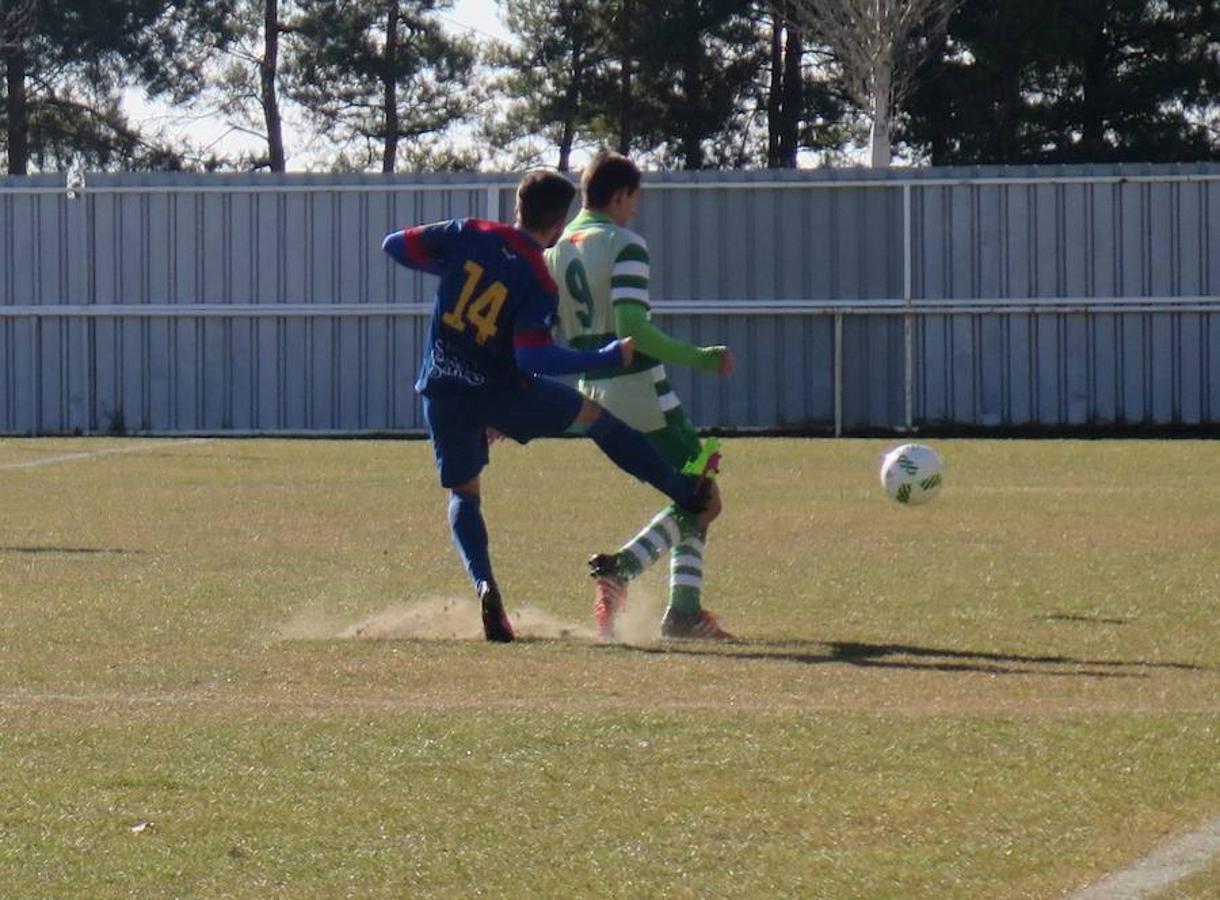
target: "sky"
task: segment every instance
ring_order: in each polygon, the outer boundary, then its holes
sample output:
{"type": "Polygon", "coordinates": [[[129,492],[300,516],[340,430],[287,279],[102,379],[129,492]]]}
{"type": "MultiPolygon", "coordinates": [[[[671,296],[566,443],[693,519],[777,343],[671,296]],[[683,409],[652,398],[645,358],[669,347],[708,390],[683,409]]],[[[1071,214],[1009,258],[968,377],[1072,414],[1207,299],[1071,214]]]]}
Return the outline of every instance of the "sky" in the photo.
{"type": "MultiPolygon", "coordinates": [[[[163,128],[176,133],[186,132],[194,144],[219,155],[237,155],[243,151],[266,151],[265,141],[235,130],[200,110],[193,111],[183,110],[164,103],[149,101],[139,89],[124,94],[124,107],[133,122],[155,130],[163,128]]],[[[510,35],[502,20],[497,4],[492,0],[456,0],[452,8],[437,15],[453,32],[465,32],[478,39],[508,39],[510,35]]],[[[286,109],[285,136],[288,170],[305,170],[318,161],[310,149],[310,130],[286,109]]]]}
{"type": "Polygon", "coordinates": [[[502,20],[496,3],[492,0],[457,0],[452,10],[441,16],[456,28],[474,32],[478,36],[507,39],[510,35],[502,20]]]}

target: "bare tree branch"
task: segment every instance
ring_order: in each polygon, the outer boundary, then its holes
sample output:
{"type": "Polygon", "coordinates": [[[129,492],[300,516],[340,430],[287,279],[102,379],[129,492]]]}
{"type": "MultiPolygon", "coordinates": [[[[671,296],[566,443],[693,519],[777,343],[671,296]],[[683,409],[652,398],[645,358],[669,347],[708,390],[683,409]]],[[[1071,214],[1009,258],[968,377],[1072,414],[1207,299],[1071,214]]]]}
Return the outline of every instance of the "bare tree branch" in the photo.
{"type": "Polygon", "coordinates": [[[777,13],[797,24],[811,39],[824,43],[840,67],[844,88],[870,115],[873,121],[870,156],[874,166],[887,166],[891,155],[890,134],[893,114],[909,97],[921,57],[909,47],[911,38],[921,26],[931,35],[943,33],[950,17],[963,0],[772,0],[777,13]]]}

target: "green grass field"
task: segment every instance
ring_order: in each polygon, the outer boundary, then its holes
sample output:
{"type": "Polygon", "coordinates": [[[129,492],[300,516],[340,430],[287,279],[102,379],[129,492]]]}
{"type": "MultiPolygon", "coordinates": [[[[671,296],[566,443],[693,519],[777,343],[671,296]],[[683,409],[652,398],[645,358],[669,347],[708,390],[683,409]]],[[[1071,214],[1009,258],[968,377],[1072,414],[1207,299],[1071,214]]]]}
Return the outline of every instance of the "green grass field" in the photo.
{"type": "MultiPolygon", "coordinates": [[[[874,470],[885,441],[728,439],[722,484],[727,508],[709,543],[707,602],[742,640],[724,645],[655,639],[665,586],[658,571],[633,587],[630,644],[592,641],[586,554],[614,547],[660,506],[658,495],[618,473],[584,441],[496,447],[483,487],[499,580],[525,640],[509,646],[483,644],[468,586],[453,549],[427,443],[415,441],[0,440],[0,897],[212,897],[605,896],[626,897],[1003,898],[1064,896],[1220,814],[1220,488],[1214,442],[934,441],[949,465],[944,493],[926,508],[902,508],[883,497],[874,470]]],[[[1167,896],[1215,897],[1215,862],[1167,896]]]]}

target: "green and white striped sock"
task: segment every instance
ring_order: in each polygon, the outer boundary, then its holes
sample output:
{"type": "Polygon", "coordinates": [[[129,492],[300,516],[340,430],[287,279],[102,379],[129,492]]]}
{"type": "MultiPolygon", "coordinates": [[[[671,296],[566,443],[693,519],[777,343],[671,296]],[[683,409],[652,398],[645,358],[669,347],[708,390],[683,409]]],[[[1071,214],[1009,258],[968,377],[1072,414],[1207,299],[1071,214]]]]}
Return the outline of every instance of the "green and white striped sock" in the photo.
{"type": "Polygon", "coordinates": [[[668,507],[660,513],[636,536],[619,550],[617,555],[618,569],[628,578],[635,578],[653,564],[665,553],[671,549],[680,536],[680,530],[673,507],[668,507]]]}
{"type": "Polygon", "coordinates": [[[685,614],[695,614],[701,610],[701,595],[703,580],[704,558],[706,550],[706,530],[692,528],[691,530],[683,529],[679,542],[674,547],[671,563],[669,607],[677,612],[685,614]]]}

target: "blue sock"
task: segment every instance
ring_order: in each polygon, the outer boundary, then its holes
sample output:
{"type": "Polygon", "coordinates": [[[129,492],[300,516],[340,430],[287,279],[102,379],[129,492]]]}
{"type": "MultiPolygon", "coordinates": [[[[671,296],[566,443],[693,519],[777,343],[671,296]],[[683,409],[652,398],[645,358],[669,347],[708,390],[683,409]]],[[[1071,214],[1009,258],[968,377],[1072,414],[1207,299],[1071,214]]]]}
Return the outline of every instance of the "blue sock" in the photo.
{"type": "Polygon", "coordinates": [[[492,581],[493,577],[488,548],[488,534],[480,509],[480,495],[452,491],[449,504],[449,519],[456,547],[473,582],[492,581]]]}
{"type": "Polygon", "coordinates": [[[588,427],[587,434],[618,467],[661,491],[682,507],[687,507],[693,499],[696,479],[683,475],[664,459],[643,434],[627,425],[604,408],[598,418],[588,427]]]}

